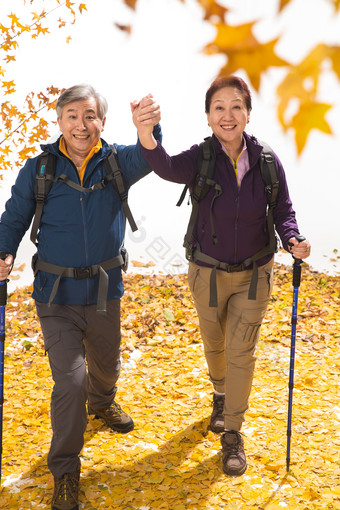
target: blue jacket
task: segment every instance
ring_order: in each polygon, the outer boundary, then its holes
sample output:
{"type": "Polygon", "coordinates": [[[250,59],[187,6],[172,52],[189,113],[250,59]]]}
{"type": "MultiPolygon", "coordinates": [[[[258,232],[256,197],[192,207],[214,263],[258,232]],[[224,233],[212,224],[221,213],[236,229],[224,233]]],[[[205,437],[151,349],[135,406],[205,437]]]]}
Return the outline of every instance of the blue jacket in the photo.
{"type": "MultiPolygon", "coordinates": [[[[263,248],[268,242],[268,234],[266,220],[267,200],[259,163],[262,147],[256,139],[244,133],[248,151],[250,168],[238,187],[234,168],[230,160],[223,151],[220,143],[214,134],[212,138],[216,155],[214,179],[222,188],[222,193],[215,201],[213,207],[214,226],[218,242],[213,245],[210,219],[210,210],[214,192],[212,188],[201,202],[193,235],[202,252],[220,261],[230,264],[240,264],[263,248]]],[[[188,150],[171,157],[159,143],[157,148],[149,150],[142,147],[142,153],[154,171],[162,178],[172,182],[187,184],[192,191],[198,168],[199,147],[195,145],[188,150]]],[[[274,210],[274,220],[276,229],[286,250],[288,249],[288,240],[299,233],[298,227],[289,194],[284,170],[280,161],[276,156],[279,181],[279,190],[277,204],[274,210]]],[[[258,261],[258,265],[264,265],[273,255],[269,255],[258,261]]]]}
{"type": "MultiPolygon", "coordinates": [[[[76,190],[62,182],[53,183],[46,200],[41,218],[40,229],[37,239],[39,260],[65,267],[86,267],[104,262],[118,255],[124,239],[125,229],[125,219],[120,199],[111,184],[102,189],[87,193],[76,190]]],[[[35,199],[34,188],[38,157],[28,160],[19,173],[0,221],[0,251],[16,255],[18,247],[33,218],[35,210],[35,199]]],[[[80,305],[95,304],[97,300],[99,275],[89,278],[77,280],[70,278],[62,278],[54,302],[60,304],[76,304],[80,305]]],[[[125,146],[115,144],[119,163],[128,188],[151,171],[141,153],[139,140],[136,145],[125,146]]],[[[101,181],[106,175],[102,162],[110,149],[109,145],[102,139],[102,149],[93,156],[87,165],[82,186],[88,188],[101,181]]],[[[56,177],[63,174],[76,183],[80,184],[79,176],[75,165],[59,151],[59,140],[52,144],[43,145],[42,149],[53,153],[57,156],[56,177]]],[[[40,302],[48,302],[52,288],[57,276],[39,270],[34,280],[33,298],[40,302]]],[[[107,271],[109,277],[108,300],[121,297],[124,292],[120,267],[107,271]]],[[[160,126],[154,127],[154,135],[159,141],[162,137],[160,126]]]]}

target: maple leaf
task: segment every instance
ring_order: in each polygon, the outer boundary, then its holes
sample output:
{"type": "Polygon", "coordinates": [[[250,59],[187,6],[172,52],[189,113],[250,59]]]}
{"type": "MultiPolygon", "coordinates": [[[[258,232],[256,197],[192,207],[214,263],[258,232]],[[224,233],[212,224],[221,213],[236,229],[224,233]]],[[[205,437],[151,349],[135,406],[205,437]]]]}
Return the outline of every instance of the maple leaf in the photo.
{"type": "MultiPolygon", "coordinates": [[[[285,129],[290,126],[290,120],[285,118],[286,112],[292,99],[295,98],[301,103],[307,103],[316,97],[321,69],[323,63],[326,58],[331,58],[335,51],[323,44],[319,44],[311,50],[309,54],[298,64],[294,66],[290,66],[289,71],[277,89],[277,94],[279,98],[278,111],[278,117],[280,122],[285,129]]],[[[339,53],[335,59],[335,63],[338,63],[339,53]]]]}
{"type": "Polygon", "coordinates": [[[340,46],[332,46],[328,49],[330,50],[328,55],[332,63],[332,67],[338,78],[339,80],[340,78],[340,46]]]}
{"type": "Polygon", "coordinates": [[[300,155],[306,143],[308,136],[313,129],[317,129],[327,134],[332,134],[332,131],[328,123],[325,119],[325,116],[332,106],[328,104],[313,102],[305,102],[300,105],[299,110],[294,116],[291,123],[291,127],[295,130],[295,137],[298,153],[300,155]]]}
{"type": "Polygon", "coordinates": [[[5,95],[11,94],[15,92],[16,91],[15,87],[15,83],[14,80],[10,80],[12,81],[3,81],[2,84],[2,88],[4,88],[6,89],[4,93],[5,93],[5,95]]]}
{"type": "Polygon", "coordinates": [[[227,75],[232,74],[241,69],[245,70],[254,88],[259,91],[261,74],[270,67],[275,66],[284,66],[289,64],[275,54],[274,48],[278,41],[278,38],[263,44],[260,43],[253,34],[252,29],[254,22],[235,27],[231,27],[224,24],[217,24],[217,33],[215,41],[206,47],[206,52],[221,53],[227,54],[227,63],[220,71],[219,75],[227,75]]]}
{"type": "Polygon", "coordinates": [[[0,150],[3,154],[8,155],[11,153],[10,145],[9,147],[8,145],[4,147],[0,147],[0,150]]]}
{"type": "Polygon", "coordinates": [[[14,80],[10,80],[12,81],[3,81],[2,83],[2,87],[5,88],[11,88],[15,86],[15,84],[14,80]]]}
{"type": "Polygon", "coordinates": [[[115,23],[115,26],[120,30],[126,32],[126,33],[131,34],[131,25],[124,25],[117,23],[115,23]]]}
{"type": "Polygon", "coordinates": [[[13,55],[6,55],[5,59],[8,64],[11,61],[15,61],[16,59],[17,58],[13,55]]]}
{"type": "Polygon", "coordinates": [[[7,16],[12,20],[12,26],[18,24],[19,20],[19,19],[15,14],[11,13],[11,14],[7,16]]]}
{"type": "Polygon", "coordinates": [[[290,0],[280,0],[279,7],[279,11],[281,11],[292,1],[290,0]]]}
{"type": "Polygon", "coordinates": [[[332,3],[336,11],[339,11],[340,9],[340,0],[331,0],[332,3]]]}
{"type": "Polygon", "coordinates": [[[47,87],[48,93],[51,95],[56,95],[61,93],[61,89],[60,89],[57,87],[49,86],[51,87],[47,87]]]}
{"type": "Polygon", "coordinates": [[[35,30],[37,31],[37,35],[49,33],[49,29],[41,26],[41,25],[37,23],[35,26],[35,30]]]}
{"type": "Polygon", "coordinates": [[[136,5],[138,0],[124,0],[124,3],[130,8],[134,10],[136,9],[136,5]]]}
{"type": "Polygon", "coordinates": [[[241,49],[255,45],[257,41],[253,34],[252,29],[254,22],[249,23],[238,26],[229,26],[224,23],[220,23],[214,24],[217,30],[216,38],[213,42],[208,44],[205,48],[205,53],[223,53],[227,54],[232,51],[237,51],[241,49]]]}
{"type": "Polygon", "coordinates": [[[32,152],[34,153],[35,151],[35,149],[31,147],[24,147],[23,149],[19,151],[19,155],[21,160],[23,160],[27,159],[32,152]]]}
{"type": "Polygon", "coordinates": [[[217,2],[214,0],[197,0],[198,2],[202,7],[205,13],[204,18],[206,20],[212,19],[216,18],[222,21],[224,21],[225,15],[228,11],[229,9],[221,5],[217,2]]]}

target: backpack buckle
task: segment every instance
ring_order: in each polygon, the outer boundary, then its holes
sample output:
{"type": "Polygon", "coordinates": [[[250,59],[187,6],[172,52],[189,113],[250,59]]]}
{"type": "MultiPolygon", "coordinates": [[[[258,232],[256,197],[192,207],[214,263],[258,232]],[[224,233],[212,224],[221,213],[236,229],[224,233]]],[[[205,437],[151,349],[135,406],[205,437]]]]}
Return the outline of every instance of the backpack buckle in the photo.
{"type": "Polygon", "coordinates": [[[79,268],[74,268],[74,278],[77,280],[88,278],[91,278],[93,275],[92,271],[92,267],[90,266],[91,267],[79,268]]]}
{"type": "Polygon", "coordinates": [[[187,260],[190,261],[194,261],[194,257],[193,257],[195,249],[191,243],[186,242],[184,243],[185,251],[185,255],[187,260]]]}
{"type": "Polygon", "coordinates": [[[265,185],[265,191],[267,196],[270,198],[272,194],[272,187],[271,185],[267,185],[266,187],[265,185]]]}

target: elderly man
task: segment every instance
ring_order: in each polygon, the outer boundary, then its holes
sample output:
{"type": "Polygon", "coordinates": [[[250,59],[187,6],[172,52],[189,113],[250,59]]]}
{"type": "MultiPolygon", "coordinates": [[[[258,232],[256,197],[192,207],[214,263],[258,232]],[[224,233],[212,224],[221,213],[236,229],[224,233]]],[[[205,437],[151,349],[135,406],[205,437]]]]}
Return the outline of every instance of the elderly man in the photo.
{"type": "MultiPolygon", "coordinates": [[[[88,413],[100,418],[114,431],[125,433],[133,429],[134,423],[115,400],[120,367],[120,299],[123,293],[121,273],[126,253],[123,247],[125,223],[122,198],[113,185],[113,174],[107,175],[108,156],[116,151],[114,159],[118,162],[126,189],[150,172],[150,168],[142,156],[139,142],[132,146],[118,145],[110,146],[100,137],[105,125],[107,108],[107,101],[89,85],[78,85],[65,90],[58,99],[56,107],[58,122],[62,134],[56,142],[42,146],[43,151],[52,155],[55,167],[54,177],[49,177],[51,170],[47,169],[47,178],[53,181],[43,207],[37,238],[37,252],[33,264],[35,273],[33,297],[35,301],[54,382],[51,400],[51,416],[53,435],[48,456],[48,466],[54,477],[55,486],[51,510],[78,510],[80,466],[79,454],[83,446],[87,417],[86,404],[88,400],[88,413]]],[[[0,223],[0,251],[7,255],[0,263],[0,281],[7,278],[20,242],[31,222],[36,209],[35,187],[37,168],[41,168],[40,158],[36,157],[28,160],[18,176],[0,223]]],[[[149,122],[157,139],[161,140],[159,109],[149,94],[140,103],[145,106],[149,122]]]]}

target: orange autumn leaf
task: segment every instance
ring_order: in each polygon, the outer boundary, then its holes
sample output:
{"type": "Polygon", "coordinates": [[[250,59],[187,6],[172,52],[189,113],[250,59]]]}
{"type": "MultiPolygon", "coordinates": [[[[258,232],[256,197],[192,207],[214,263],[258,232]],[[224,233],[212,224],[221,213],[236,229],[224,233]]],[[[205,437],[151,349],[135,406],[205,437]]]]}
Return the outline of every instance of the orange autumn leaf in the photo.
{"type": "Polygon", "coordinates": [[[262,44],[257,40],[252,31],[254,22],[238,26],[228,26],[224,24],[217,24],[217,33],[215,41],[207,45],[205,49],[207,53],[224,53],[227,57],[227,64],[220,70],[219,74],[223,76],[235,73],[241,69],[245,70],[254,88],[259,91],[261,75],[265,71],[271,67],[276,66],[281,67],[289,63],[276,55],[274,49],[278,39],[273,40],[262,44]]]}
{"type": "Polygon", "coordinates": [[[219,3],[214,0],[197,0],[203,9],[204,13],[204,19],[207,20],[216,18],[222,21],[224,21],[225,15],[228,11],[229,9],[223,6],[219,3]]]}
{"type": "Polygon", "coordinates": [[[340,9],[340,0],[330,0],[332,3],[337,13],[340,9]]]}
{"type": "Polygon", "coordinates": [[[288,5],[293,1],[291,0],[280,0],[279,5],[279,11],[281,11],[288,5]]]}
{"type": "Polygon", "coordinates": [[[129,34],[131,34],[131,25],[124,25],[117,23],[115,23],[115,26],[120,30],[125,32],[129,34]]]}
{"type": "Polygon", "coordinates": [[[129,7],[134,10],[136,9],[136,5],[138,0],[124,0],[124,3],[129,7]]]}
{"type": "Polygon", "coordinates": [[[298,152],[300,155],[306,143],[308,136],[313,129],[316,129],[326,134],[330,134],[333,132],[325,118],[326,113],[331,109],[332,105],[328,104],[313,102],[305,102],[300,105],[299,110],[294,116],[291,123],[292,128],[295,130],[295,138],[298,152]]]}
{"type": "Polygon", "coordinates": [[[340,46],[331,46],[328,51],[327,56],[330,60],[332,64],[333,69],[339,80],[340,78],[340,46]]]}

